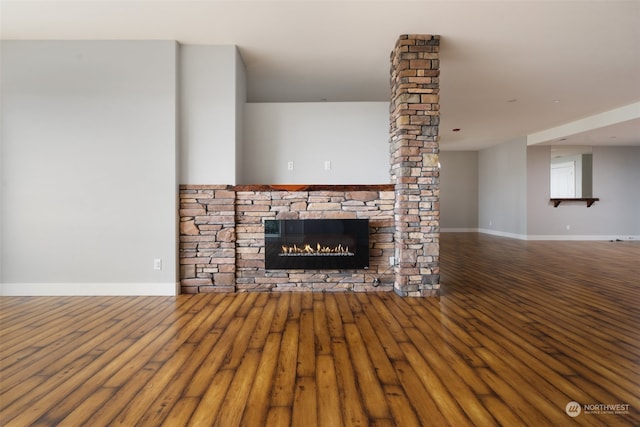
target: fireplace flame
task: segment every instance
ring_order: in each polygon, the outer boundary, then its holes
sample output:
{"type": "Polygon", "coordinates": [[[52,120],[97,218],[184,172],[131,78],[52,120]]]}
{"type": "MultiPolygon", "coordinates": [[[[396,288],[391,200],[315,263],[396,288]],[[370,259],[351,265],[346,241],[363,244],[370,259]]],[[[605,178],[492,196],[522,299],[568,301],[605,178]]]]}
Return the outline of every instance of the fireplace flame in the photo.
{"type": "Polygon", "coordinates": [[[282,250],[281,255],[324,255],[347,256],[353,256],[354,254],[350,252],[348,246],[344,247],[341,243],[334,247],[324,246],[319,243],[316,244],[315,247],[310,244],[305,243],[299,247],[296,243],[291,246],[281,245],[282,250]]]}

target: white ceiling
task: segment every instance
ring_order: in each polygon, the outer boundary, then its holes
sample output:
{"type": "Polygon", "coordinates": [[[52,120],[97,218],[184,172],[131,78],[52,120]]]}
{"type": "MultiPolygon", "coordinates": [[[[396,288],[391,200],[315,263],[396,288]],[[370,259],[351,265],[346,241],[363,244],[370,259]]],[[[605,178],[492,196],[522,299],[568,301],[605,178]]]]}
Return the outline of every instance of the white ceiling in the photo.
{"type": "Polygon", "coordinates": [[[132,40],[169,39],[185,44],[236,44],[247,66],[249,102],[389,101],[389,54],[400,34],[439,34],[441,38],[441,149],[446,150],[480,149],[632,104],[635,114],[624,123],[567,135],[566,143],[583,144],[640,145],[640,1],[632,1],[410,1],[324,0],[150,1],[106,0],[58,1],[0,0],[1,39],[89,39],[132,40]]]}

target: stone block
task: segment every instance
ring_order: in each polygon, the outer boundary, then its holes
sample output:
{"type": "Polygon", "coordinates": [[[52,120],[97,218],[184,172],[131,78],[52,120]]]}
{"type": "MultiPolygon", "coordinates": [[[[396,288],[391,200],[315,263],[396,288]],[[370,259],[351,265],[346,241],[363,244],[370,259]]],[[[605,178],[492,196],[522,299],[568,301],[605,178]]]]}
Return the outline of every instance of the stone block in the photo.
{"type": "Polygon", "coordinates": [[[245,205],[238,209],[238,213],[255,212],[267,212],[271,209],[272,205],[270,204],[252,204],[250,205],[245,205]]]}
{"type": "Polygon", "coordinates": [[[208,257],[192,257],[190,258],[180,258],[179,262],[180,262],[181,265],[186,265],[190,264],[199,265],[199,264],[204,265],[209,264],[210,258],[208,257]]]}
{"type": "Polygon", "coordinates": [[[209,278],[191,278],[189,279],[185,279],[181,280],[181,285],[184,286],[205,286],[212,285],[212,280],[209,278]]]}
{"type": "Polygon", "coordinates": [[[321,219],[325,217],[325,213],[321,211],[311,211],[313,212],[307,211],[303,211],[305,212],[300,212],[300,219],[321,219]]]}
{"type": "Polygon", "coordinates": [[[205,234],[202,232],[215,232],[221,229],[223,225],[219,224],[199,224],[198,226],[199,230],[200,228],[201,234],[205,234]]]}
{"type": "Polygon", "coordinates": [[[400,126],[410,124],[410,119],[412,118],[408,115],[400,115],[396,120],[396,126],[400,126]]]}
{"type": "Polygon", "coordinates": [[[215,239],[221,242],[231,242],[235,241],[236,237],[236,235],[235,228],[224,228],[218,232],[215,239]]]}
{"type": "Polygon", "coordinates": [[[365,203],[366,202],[355,200],[349,200],[342,202],[342,207],[343,209],[348,208],[353,210],[364,209],[365,203]]]}
{"type": "Polygon", "coordinates": [[[285,211],[281,211],[283,212],[278,212],[275,219],[280,220],[299,219],[299,212],[285,211]]]}
{"type": "Polygon", "coordinates": [[[237,248],[236,249],[236,254],[256,254],[261,252],[261,248],[257,247],[239,247],[237,248]]]}
{"type": "Polygon", "coordinates": [[[215,190],[214,195],[215,199],[230,199],[234,200],[236,196],[236,192],[232,190],[215,190]]]}
{"type": "Polygon", "coordinates": [[[241,268],[263,268],[264,266],[264,261],[262,260],[249,260],[241,259],[241,258],[236,260],[236,267],[241,268]]]}
{"type": "Polygon", "coordinates": [[[360,201],[364,202],[376,200],[379,198],[379,193],[376,191],[358,191],[356,192],[347,192],[345,195],[345,199],[349,200],[360,201]]]}
{"type": "Polygon", "coordinates": [[[280,198],[284,199],[285,200],[293,200],[291,199],[300,200],[307,200],[309,196],[309,192],[301,191],[293,191],[289,192],[280,192],[280,198]]]}
{"type": "Polygon", "coordinates": [[[181,265],[180,268],[180,275],[181,279],[194,278],[196,275],[196,269],[195,265],[181,265]]]}
{"type": "Polygon", "coordinates": [[[235,261],[235,257],[231,256],[227,257],[221,257],[209,258],[209,262],[208,264],[216,265],[220,265],[233,264],[235,261]]]}
{"type": "Polygon", "coordinates": [[[222,273],[228,273],[230,272],[235,274],[236,268],[235,263],[231,264],[221,264],[219,265],[217,270],[222,273]]]}
{"type": "Polygon", "coordinates": [[[419,116],[412,116],[411,119],[411,124],[416,125],[433,125],[432,121],[432,117],[435,117],[433,116],[425,115],[421,115],[419,116]]]}
{"type": "Polygon", "coordinates": [[[180,202],[180,209],[202,209],[203,205],[199,203],[192,199],[181,199],[180,202]]]}
{"type": "Polygon", "coordinates": [[[313,282],[309,283],[305,283],[302,285],[315,291],[323,291],[335,287],[335,284],[331,283],[319,282],[313,282]]]}
{"type": "Polygon", "coordinates": [[[227,208],[233,208],[234,203],[234,199],[217,199],[214,198],[210,199],[201,199],[201,203],[206,206],[209,211],[217,210],[221,210],[227,208]]]}
{"type": "Polygon", "coordinates": [[[422,161],[424,167],[437,167],[439,162],[439,158],[438,154],[429,153],[425,153],[422,157],[423,157],[422,161]]]}
{"type": "Polygon", "coordinates": [[[439,102],[439,95],[435,94],[424,94],[420,95],[420,102],[426,104],[438,104],[439,102]]]}
{"type": "Polygon", "coordinates": [[[433,274],[429,275],[423,275],[422,278],[422,284],[427,285],[432,285],[439,284],[440,280],[440,275],[438,274],[433,274]]]}
{"type": "Polygon", "coordinates": [[[181,235],[179,239],[180,243],[191,242],[208,242],[212,241],[212,237],[211,236],[189,235],[181,235]]]}
{"type": "Polygon", "coordinates": [[[236,291],[235,286],[203,286],[199,287],[199,293],[233,293],[236,291]]]}
{"type": "Polygon", "coordinates": [[[394,101],[395,105],[397,106],[402,103],[420,103],[421,101],[421,97],[419,94],[415,94],[403,93],[399,95],[398,95],[396,99],[394,101]]]}
{"type": "Polygon", "coordinates": [[[193,220],[190,220],[186,221],[181,221],[180,224],[180,234],[185,235],[199,235],[200,231],[193,220]]]}
{"type": "Polygon", "coordinates": [[[214,280],[214,284],[217,286],[231,285],[235,285],[235,280],[236,278],[234,273],[219,273],[215,275],[214,280]]]}
{"type": "Polygon", "coordinates": [[[323,214],[322,218],[341,219],[356,219],[357,217],[356,213],[361,212],[363,211],[359,210],[353,210],[352,212],[351,208],[345,208],[346,210],[336,212],[332,212],[325,215],[323,214]]]}

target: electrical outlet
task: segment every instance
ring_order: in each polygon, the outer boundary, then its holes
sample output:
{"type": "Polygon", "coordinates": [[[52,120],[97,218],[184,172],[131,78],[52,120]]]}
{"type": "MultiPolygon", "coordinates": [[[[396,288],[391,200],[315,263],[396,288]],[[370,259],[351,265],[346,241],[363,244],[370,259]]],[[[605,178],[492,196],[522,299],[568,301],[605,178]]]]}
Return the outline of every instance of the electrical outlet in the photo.
{"type": "Polygon", "coordinates": [[[324,163],[324,170],[327,171],[331,170],[331,162],[330,160],[326,160],[324,163]]]}
{"type": "Polygon", "coordinates": [[[162,260],[160,259],[154,259],[153,266],[154,270],[161,270],[162,268],[162,260]]]}
{"type": "Polygon", "coordinates": [[[389,257],[389,264],[390,266],[394,266],[395,264],[395,258],[396,257],[393,256],[389,257]]]}
{"type": "Polygon", "coordinates": [[[294,169],[294,162],[292,161],[288,161],[287,165],[287,169],[290,171],[293,171],[294,169]]]}

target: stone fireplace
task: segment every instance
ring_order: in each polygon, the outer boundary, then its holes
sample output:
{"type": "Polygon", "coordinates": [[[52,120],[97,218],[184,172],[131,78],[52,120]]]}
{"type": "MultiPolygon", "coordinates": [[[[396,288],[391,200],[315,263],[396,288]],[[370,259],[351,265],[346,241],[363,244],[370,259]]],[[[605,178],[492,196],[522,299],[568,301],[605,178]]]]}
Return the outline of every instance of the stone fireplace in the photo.
{"type": "Polygon", "coordinates": [[[369,269],[369,230],[368,219],[330,219],[264,220],[265,241],[265,270],[309,269],[318,270],[369,269]]]}
{"type": "Polygon", "coordinates": [[[181,186],[180,193],[181,206],[180,241],[181,284],[183,293],[206,292],[263,291],[352,291],[393,290],[394,268],[389,265],[389,257],[395,257],[394,231],[394,186],[389,184],[362,186],[311,185],[307,186],[271,186],[263,185],[241,186],[181,186]],[[265,269],[265,222],[275,220],[329,220],[366,220],[368,233],[368,268],[326,268],[303,269],[265,269]]]}
{"type": "MultiPolygon", "coordinates": [[[[349,186],[331,185],[301,185],[287,186],[265,185],[239,186],[217,185],[180,185],[180,279],[182,293],[264,291],[393,291],[403,296],[436,296],[439,291],[439,171],[438,161],[439,91],[439,37],[428,35],[402,35],[391,54],[390,153],[390,184],[349,186]],[[366,220],[368,232],[367,262],[353,265],[331,265],[327,268],[312,265],[277,268],[265,268],[268,231],[265,236],[265,224],[272,228],[276,221],[321,220],[366,220]]],[[[331,258],[349,258],[348,254],[331,258]]]]}

